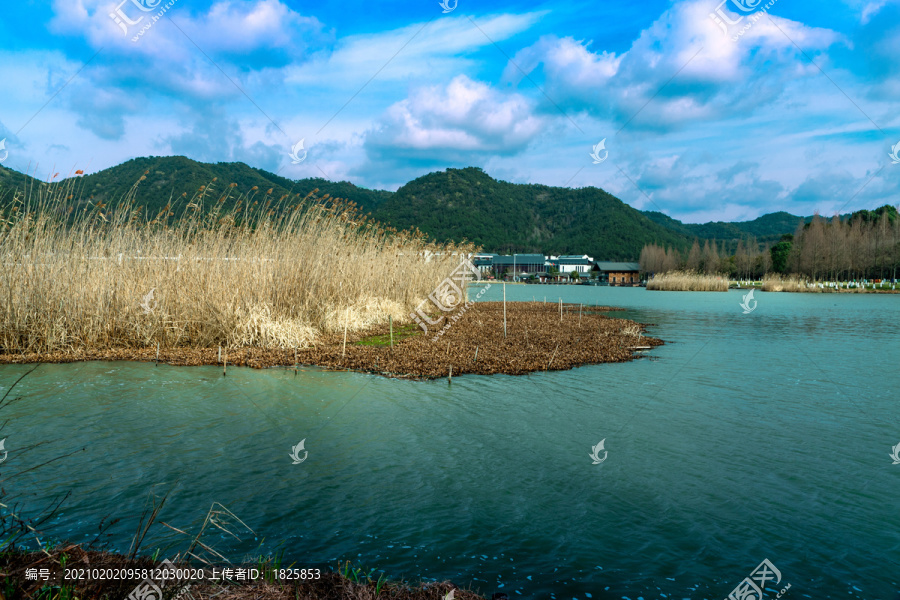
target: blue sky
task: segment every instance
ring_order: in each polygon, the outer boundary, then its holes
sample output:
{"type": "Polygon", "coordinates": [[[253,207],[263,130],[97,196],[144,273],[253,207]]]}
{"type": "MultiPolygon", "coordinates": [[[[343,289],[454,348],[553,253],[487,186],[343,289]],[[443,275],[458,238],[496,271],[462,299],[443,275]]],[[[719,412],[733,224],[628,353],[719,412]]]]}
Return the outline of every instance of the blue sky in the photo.
{"type": "Polygon", "coordinates": [[[240,161],[293,178],[317,176],[391,190],[413,178],[446,167],[479,166],[494,177],[514,182],[605,189],[638,209],[661,211],[688,222],[750,219],[775,210],[824,215],[900,202],[900,166],[888,156],[900,139],[900,0],[738,0],[537,2],[459,0],[446,14],[438,0],[313,2],[288,0],[21,0],[5,5],[0,28],[0,139],[6,139],[5,166],[46,178],[54,172],[96,171],[142,155],[183,155],[206,162],[240,161]],[[288,152],[302,138],[308,155],[295,165],[288,152]],[[595,164],[589,153],[603,139],[602,162],[595,164]],[[110,18],[117,9],[131,24],[110,18]],[[724,31],[710,15],[719,14],[724,31]]]}

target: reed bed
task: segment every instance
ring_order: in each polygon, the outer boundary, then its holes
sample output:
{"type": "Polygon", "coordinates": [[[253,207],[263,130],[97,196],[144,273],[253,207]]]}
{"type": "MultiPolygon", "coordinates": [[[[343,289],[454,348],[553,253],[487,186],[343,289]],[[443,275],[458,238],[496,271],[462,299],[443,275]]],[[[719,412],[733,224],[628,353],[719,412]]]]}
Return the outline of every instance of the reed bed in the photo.
{"type": "Polygon", "coordinates": [[[727,291],[729,283],[726,277],[719,275],[710,275],[689,271],[673,271],[654,275],[647,283],[646,290],[674,291],[727,291]]]}
{"type": "Polygon", "coordinates": [[[420,232],[400,232],[367,219],[353,204],[327,198],[288,196],[276,198],[255,189],[237,194],[235,184],[221,186],[214,180],[191,197],[173,201],[153,216],[136,204],[140,181],[115,206],[73,200],[72,185],[52,184],[15,196],[0,206],[0,354],[41,354],[74,355],[126,349],[235,348],[293,349],[314,346],[324,334],[365,329],[392,319],[398,324],[409,320],[408,314],[455,268],[471,245],[431,245],[420,232]]]}
{"type": "Polygon", "coordinates": [[[768,274],[763,278],[761,287],[762,291],[781,292],[814,293],[895,293],[894,286],[890,284],[883,284],[879,285],[871,284],[864,285],[854,282],[823,282],[813,281],[794,275],[785,277],[778,275],[768,274]]]}
{"type": "Polygon", "coordinates": [[[817,286],[810,286],[808,281],[795,276],[784,277],[779,275],[768,274],[763,277],[761,289],[768,292],[810,292],[817,293],[825,291],[817,286]]]}

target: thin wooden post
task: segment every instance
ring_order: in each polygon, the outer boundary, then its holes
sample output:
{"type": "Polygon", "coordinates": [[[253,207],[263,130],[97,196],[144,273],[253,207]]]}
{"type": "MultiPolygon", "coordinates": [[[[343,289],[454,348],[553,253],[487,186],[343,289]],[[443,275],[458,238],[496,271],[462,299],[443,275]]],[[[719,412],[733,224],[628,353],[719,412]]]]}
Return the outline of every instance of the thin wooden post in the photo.
{"type": "Polygon", "coordinates": [[[545,369],[545,371],[548,370],[552,363],[553,359],[554,359],[559,347],[559,343],[558,343],[550,360],[548,363],[547,369],[545,369]]]}
{"type": "Polygon", "coordinates": [[[448,341],[447,348],[445,355],[445,356],[449,356],[450,342],[451,341],[448,341]]]}
{"type": "Polygon", "coordinates": [[[392,315],[389,315],[390,338],[390,346],[392,350],[393,348],[393,336],[392,319],[392,315]]]}
{"type": "Polygon", "coordinates": [[[507,336],[507,329],[506,306],[506,297],[505,282],[503,288],[503,299],[504,331],[504,338],[508,337],[507,336]]]}
{"type": "Polygon", "coordinates": [[[473,363],[477,363],[477,358],[479,346],[476,346],[475,356],[473,362],[473,363]]]}
{"type": "Polygon", "coordinates": [[[448,385],[452,384],[452,365],[450,365],[448,381],[448,385]]]}
{"type": "Polygon", "coordinates": [[[219,345],[218,348],[218,361],[216,361],[221,363],[222,359],[221,345],[219,345]]]}
{"type": "Polygon", "coordinates": [[[227,376],[227,349],[226,351],[223,363],[223,376],[227,376]]]}
{"type": "Polygon", "coordinates": [[[156,362],[155,366],[158,366],[159,359],[159,355],[160,345],[158,341],[157,345],[156,354],[156,362]]]}
{"type": "Polygon", "coordinates": [[[580,304],[579,317],[579,322],[578,324],[580,328],[582,317],[583,304],[584,303],[580,304]]]}
{"type": "Polygon", "coordinates": [[[345,357],[347,337],[348,319],[348,315],[349,314],[345,313],[345,322],[343,342],[342,356],[342,360],[345,357]]]}

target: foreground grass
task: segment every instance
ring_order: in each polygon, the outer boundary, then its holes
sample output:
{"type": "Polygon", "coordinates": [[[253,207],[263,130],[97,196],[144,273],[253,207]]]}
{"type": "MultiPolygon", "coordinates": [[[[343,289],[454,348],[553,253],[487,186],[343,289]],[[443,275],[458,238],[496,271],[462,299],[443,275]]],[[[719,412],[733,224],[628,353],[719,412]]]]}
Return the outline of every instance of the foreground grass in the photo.
{"type": "Polygon", "coordinates": [[[385,228],[361,215],[352,203],[292,196],[274,198],[255,189],[238,195],[233,184],[223,186],[214,181],[191,197],[172,202],[159,214],[149,215],[136,202],[139,186],[114,206],[75,201],[72,186],[42,188],[27,196],[18,194],[0,208],[0,354],[52,353],[147,348],[301,348],[315,344],[322,335],[346,330],[359,331],[393,318],[395,325],[409,321],[408,315],[453,269],[469,246],[427,244],[422,234],[385,228]]]}
{"type": "Polygon", "coordinates": [[[655,275],[647,282],[646,290],[678,291],[727,291],[729,284],[727,279],[718,275],[709,275],[688,271],[674,271],[655,275]]]}

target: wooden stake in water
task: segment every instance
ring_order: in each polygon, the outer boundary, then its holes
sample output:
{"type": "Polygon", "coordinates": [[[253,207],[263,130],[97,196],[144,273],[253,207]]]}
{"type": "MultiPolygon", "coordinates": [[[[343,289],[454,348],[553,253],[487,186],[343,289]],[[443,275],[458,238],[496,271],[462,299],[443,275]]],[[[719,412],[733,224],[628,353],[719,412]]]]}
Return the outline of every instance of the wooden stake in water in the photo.
{"type": "Polygon", "coordinates": [[[449,372],[448,381],[448,385],[452,384],[452,365],[450,365],[449,372]]]}
{"type": "Polygon", "coordinates": [[[506,308],[506,299],[505,282],[503,288],[503,299],[504,331],[504,338],[508,337],[507,336],[507,331],[506,308]]]}
{"type": "Polygon", "coordinates": [[[393,316],[389,315],[390,339],[390,346],[392,350],[393,348],[393,334],[392,321],[392,317],[393,316]]]}
{"type": "Polygon", "coordinates": [[[223,376],[227,376],[227,349],[226,351],[223,362],[223,376]]]}
{"type": "Polygon", "coordinates": [[[155,366],[158,366],[159,358],[159,353],[160,345],[158,341],[157,345],[156,354],[156,362],[155,366]]]}
{"type": "Polygon", "coordinates": [[[222,360],[222,356],[221,345],[219,345],[218,348],[218,361],[216,362],[221,362],[222,360]]]}

